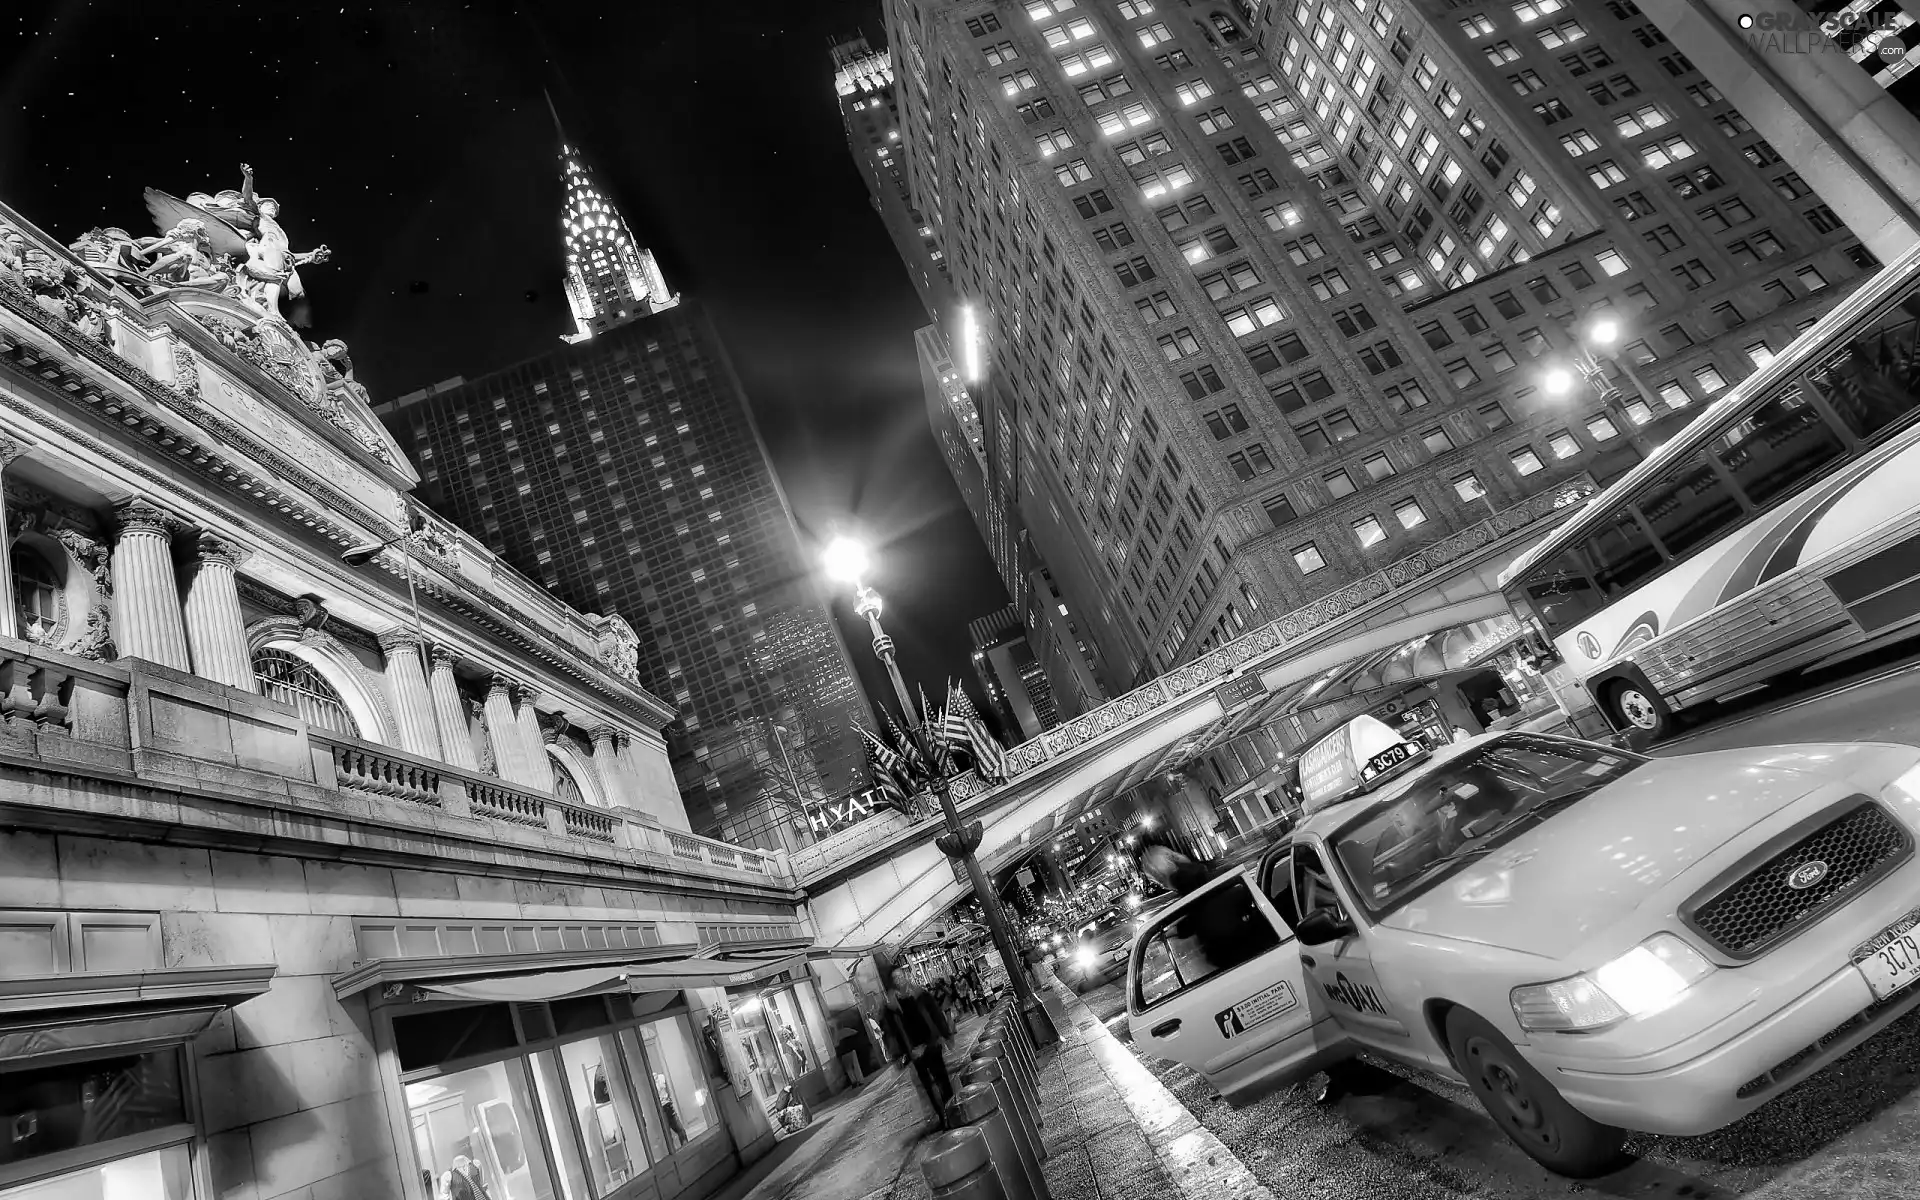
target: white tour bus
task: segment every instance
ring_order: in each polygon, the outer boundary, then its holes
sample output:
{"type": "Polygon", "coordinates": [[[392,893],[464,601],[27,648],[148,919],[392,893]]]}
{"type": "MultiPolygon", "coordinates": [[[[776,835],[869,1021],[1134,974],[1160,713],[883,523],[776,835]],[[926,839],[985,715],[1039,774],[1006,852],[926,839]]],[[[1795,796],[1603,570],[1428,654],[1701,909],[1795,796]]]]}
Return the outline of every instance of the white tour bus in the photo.
{"type": "Polygon", "coordinates": [[[1675,712],[1751,690],[1776,676],[1920,632],[1920,357],[1915,335],[1920,299],[1920,246],[1889,264],[1795,341],[1519,559],[1501,578],[1515,612],[1532,617],[1617,729],[1668,732],[1675,712]]]}

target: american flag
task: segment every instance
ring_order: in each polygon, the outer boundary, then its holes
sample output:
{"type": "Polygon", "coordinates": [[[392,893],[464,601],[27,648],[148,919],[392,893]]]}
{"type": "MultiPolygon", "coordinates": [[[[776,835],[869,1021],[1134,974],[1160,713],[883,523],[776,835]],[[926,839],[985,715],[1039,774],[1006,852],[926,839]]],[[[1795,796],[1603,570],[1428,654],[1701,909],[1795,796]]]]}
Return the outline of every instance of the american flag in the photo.
{"type": "Polygon", "coordinates": [[[1004,749],[989,731],[970,698],[958,685],[950,684],[946,721],[950,729],[964,729],[964,737],[976,770],[985,781],[994,782],[1004,780],[1008,774],[1008,757],[1004,749]]]}
{"type": "Polygon", "coordinates": [[[896,769],[906,790],[916,792],[926,785],[931,773],[928,765],[912,739],[898,724],[889,712],[887,716],[888,733],[898,753],[901,763],[896,769]]]}
{"type": "Polygon", "coordinates": [[[913,816],[912,806],[895,773],[901,760],[899,755],[870,733],[862,729],[869,773],[880,796],[881,804],[901,812],[909,817],[913,816]]]}

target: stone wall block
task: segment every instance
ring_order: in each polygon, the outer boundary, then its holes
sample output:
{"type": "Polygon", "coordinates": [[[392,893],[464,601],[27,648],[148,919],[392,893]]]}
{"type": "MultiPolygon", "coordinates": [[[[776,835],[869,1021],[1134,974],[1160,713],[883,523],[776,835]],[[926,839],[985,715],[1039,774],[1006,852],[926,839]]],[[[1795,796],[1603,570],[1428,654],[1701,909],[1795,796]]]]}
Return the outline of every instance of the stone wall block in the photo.
{"type": "Polygon", "coordinates": [[[199,1056],[198,1068],[202,1111],[206,1132],[215,1134],[292,1114],[309,1105],[297,1075],[297,1063],[313,1052],[304,1044],[238,1050],[234,1052],[199,1056]]]}
{"type": "Polygon", "coordinates": [[[278,914],[267,917],[276,962],[284,975],[332,975],[349,970],[360,957],[351,919],[343,916],[318,916],[294,914],[278,914]]]}
{"type": "Polygon", "coordinates": [[[213,1200],[260,1200],[255,1187],[253,1153],[249,1131],[243,1128],[209,1136],[205,1144],[213,1200]]]}
{"type": "Polygon", "coordinates": [[[73,909],[169,911],[173,910],[212,911],[215,899],[209,851],[205,850],[62,835],[58,840],[61,905],[73,909]]]}
{"type": "Polygon", "coordinates": [[[326,1038],[336,1034],[335,1017],[338,1005],[326,976],[281,976],[275,978],[268,992],[236,1007],[234,1011],[236,1045],[243,1050],[326,1038]]]}
{"type": "Polygon", "coordinates": [[[514,880],[493,877],[460,875],[455,879],[466,915],[479,919],[508,919],[522,916],[514,880]]]}
{"type": "Polygon", "coordinates": [[[216,905],[219,911],[249,913],[309,913],[305,875],[300,862],[289,858],[215,850],[210,853],[216,905]]]}
{"type": "Polygon", "coordinates": [[[165,967],[198,967],[270,963],[277,962],[268,917],[258,914],[175,911],[160,914],[165,967]]]}
{"type": "Polygon", "coordinates": [[[358,1165],[338,1175],[316,1182],[311,1189],[311,1200],[411,1200],[412,1193],[402,1190],[399,1183],[399,1164],[392,1160],[381,1160],[358,1165]]]}
{"type": "Polygon", "coordinates": [[[60,906],[60,885],[56,838],[52,835],[16,830],[0,829],[0,906],[54,908],[60,906]]]}
{"type": "Polygon", "coordinates": [[[465,913],[460,902],[457,877],[447,873],[396,869],[393,873],[393,885],[400,915],[410,917],[463,917],[465,913]]]}
{"type": "Polygon", "coordinates": [[[326,862],[309,862],[304,865],[311,909],[314,913],[359,916],[398,916],[398,911],[390,869],[326,862]]]}

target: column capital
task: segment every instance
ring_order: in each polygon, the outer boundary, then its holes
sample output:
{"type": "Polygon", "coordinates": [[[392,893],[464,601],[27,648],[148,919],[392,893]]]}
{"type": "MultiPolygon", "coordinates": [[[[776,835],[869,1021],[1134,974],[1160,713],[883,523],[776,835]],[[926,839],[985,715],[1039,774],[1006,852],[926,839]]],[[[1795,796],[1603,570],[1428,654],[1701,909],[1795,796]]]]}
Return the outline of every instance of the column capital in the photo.
{"type": "Polygon", "coordinates": [[[437,671],[443,669],[451,671],[459,660],[457,653],[450,648],[442,645],[431,645],[430,650],[430,657],[433,669],[437,671]]]}
{"type": "Polygon", "coordinates": [[[0,469],[4,467],[23,455],[31,448],[30,444],[8,435],[0,435],[0,469]]]}
{"type": "Polygon", "coordinates": [[[252,556],[253,551],[230,540],[213,534],[201,533],[194,541],[194,557],[200,562],[219,562],[231,568],[237,568],[252,556]]]}
{"type": "Polygon", "coordinates": [[[410,651],[421,645],[424,640],[416,631],[409,627],[398,627],[376,635],[376,642],[383,651],[391,654],[400,651],[410,651]]]}
{"type": "Polygon", "coordinates": [[[535,686],[520,681],[514,681],[514,688],[516,705],[533,708],[544,694],[535,686]]]}
{"type": "Polygon", "coordinates": [[[495,673],[490,676],[488,687],[488,694],[489,698],[497,694],[505,698],[511,703],[514,691],[520,686],[517,681],[501,673],[495,673]]]}
{"type": "Polygon", "coordinates": [[[620,736],[620,731],[612,725],[602,723],[590,727],[587,732],[590,742],[597,747],[604,743],[610,746],[617,746],[617,740],[620,736]]]}
{"type": "Polygon", "coordinates": [[[152,532],[169,538],[184,525],[178,518],[143,499],[136,497],[121,502],[112,508],[121,533],[152,532]]]}
{"type": "Polygon", "coordinates": [[[544,743],[550,745],[555,744],[571,730],[572,726],[564,712],[557,712],[549,715],[536,714],[536,720],[544,743]]]}

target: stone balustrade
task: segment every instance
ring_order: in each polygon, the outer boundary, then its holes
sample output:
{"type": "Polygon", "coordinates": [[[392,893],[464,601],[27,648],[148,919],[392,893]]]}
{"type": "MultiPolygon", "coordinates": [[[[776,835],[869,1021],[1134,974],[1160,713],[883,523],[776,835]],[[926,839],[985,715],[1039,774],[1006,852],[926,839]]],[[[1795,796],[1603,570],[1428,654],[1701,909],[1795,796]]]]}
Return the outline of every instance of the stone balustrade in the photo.
{"type": "Polygon", "coordinates": [[[105,664],[49,650],[19,639],[0,637],[0,756],[44,770],[82,776],[96,766],[108,777],[133,777],[161,789],[197,790],[228,799],[315,812],[262,812],[262,827],[339,809],[327,796],[350,798],[389,831],[413,829],[431,836],[462,830],[480,844],[505,845],[528,838],[531,846],[689,876],[786,888],[794,878],[784,857],[661,827],[652,818],[633,810],[584,808],[480,773],[380,744],[309,727],[289,710],[243,691],[150,663],[105,664]]]}

